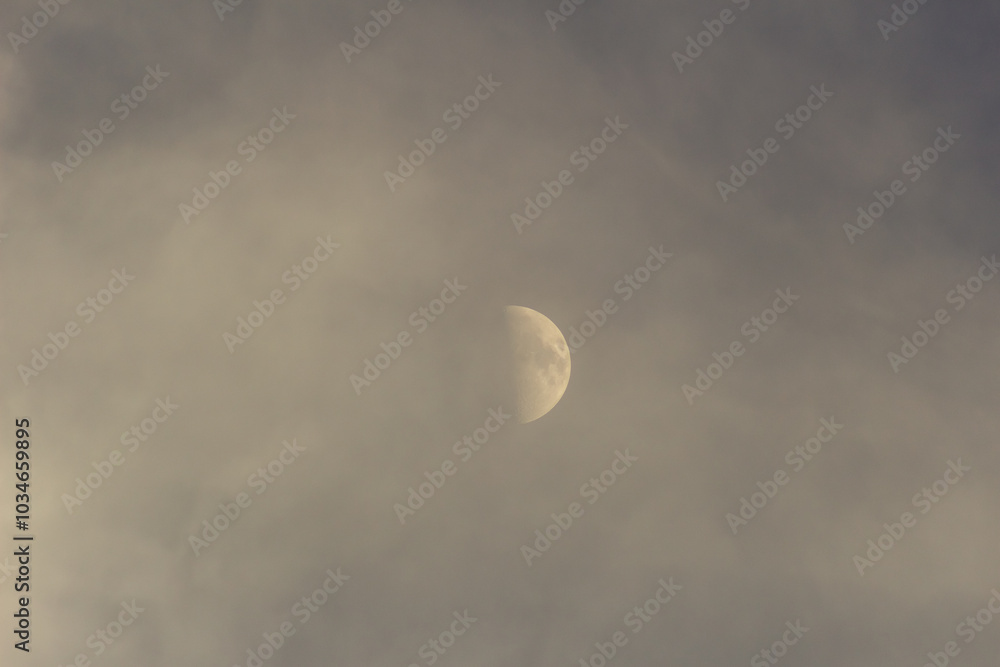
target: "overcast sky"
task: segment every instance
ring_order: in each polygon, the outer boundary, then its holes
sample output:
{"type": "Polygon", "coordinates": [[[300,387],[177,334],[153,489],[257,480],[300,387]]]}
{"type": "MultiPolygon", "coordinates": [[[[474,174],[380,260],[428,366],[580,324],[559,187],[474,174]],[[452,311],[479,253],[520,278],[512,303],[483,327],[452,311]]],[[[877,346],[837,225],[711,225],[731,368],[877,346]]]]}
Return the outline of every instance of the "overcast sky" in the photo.
{"type": "Polygon", "coordinates": [[[30,530],[15,529],[14,444],[4,448],[0,509],[10,555],[15,535],[31,534],[30,654],[14,649],[14,556],[1,557],[3,665],[197,666],[636,665],[888,667],[994,667],[1000,650],[1000,540],[1000,451],[996,446],[1000,307],[998,8],[990,3],[720,0],[708,3],[423,1],[270,2],[14,1],[0,9],[0,280],[3,440],[13,444],[16,419],[30,419],[30,530]],[[513,304],[548,316],[573,346],[570,384],[558,405],[539,420],[518,425],[498,379],[506,364],[502,312],[513,304]]]}

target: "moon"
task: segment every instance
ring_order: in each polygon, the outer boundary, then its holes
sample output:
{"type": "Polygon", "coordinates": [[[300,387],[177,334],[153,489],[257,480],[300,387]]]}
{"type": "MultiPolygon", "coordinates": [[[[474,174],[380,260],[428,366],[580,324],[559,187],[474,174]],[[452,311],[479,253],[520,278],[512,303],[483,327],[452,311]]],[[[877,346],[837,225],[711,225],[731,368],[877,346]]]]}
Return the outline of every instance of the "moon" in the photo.
{"type": "Polygon", "coordinates": [[[518,306],[508,306],[504,309],[509,356],[508,377],[516,408],[515,417],[519,423],[528,423],[545,415],[559,402],[568,385],[571,367],[569,346],[557,326],[543,314],[529,308],[518,306]]]}

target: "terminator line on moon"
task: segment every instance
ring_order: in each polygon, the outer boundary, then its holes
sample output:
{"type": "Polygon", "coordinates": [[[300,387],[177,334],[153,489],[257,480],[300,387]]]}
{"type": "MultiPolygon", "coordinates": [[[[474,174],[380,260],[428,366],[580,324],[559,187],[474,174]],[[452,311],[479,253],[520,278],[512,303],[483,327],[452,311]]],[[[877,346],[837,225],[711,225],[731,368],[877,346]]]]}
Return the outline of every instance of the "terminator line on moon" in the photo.
{"type": "Polygon", "coordinates": [[[557,326],[543,314],[529,308],[518,306],[506,306],[505,311],[506,331],[510,356],[509,377],[515,403],[515,417],[519,423],[528,423],[545,415],[559,402],[568,385],[571,367],[569,346],[557,326]]]}

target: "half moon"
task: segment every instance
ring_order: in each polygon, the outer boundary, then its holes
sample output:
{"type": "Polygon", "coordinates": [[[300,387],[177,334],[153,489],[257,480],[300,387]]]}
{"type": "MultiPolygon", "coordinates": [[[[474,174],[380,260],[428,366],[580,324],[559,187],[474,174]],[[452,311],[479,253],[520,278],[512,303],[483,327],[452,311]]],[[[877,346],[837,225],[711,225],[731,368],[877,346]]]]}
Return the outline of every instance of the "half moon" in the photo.
{"type": "Polygon", "coordinates": [[[571,367],[569,347],[564,337],[556,325],[544,315],[529,308],[517,306],[506,306],[505,311],[506,334],[509,346],[509,357],[508,376],[516,407],[515,417],[519,423],[531,422],[548,413],[560,400],[568,385],[571,367]]]}

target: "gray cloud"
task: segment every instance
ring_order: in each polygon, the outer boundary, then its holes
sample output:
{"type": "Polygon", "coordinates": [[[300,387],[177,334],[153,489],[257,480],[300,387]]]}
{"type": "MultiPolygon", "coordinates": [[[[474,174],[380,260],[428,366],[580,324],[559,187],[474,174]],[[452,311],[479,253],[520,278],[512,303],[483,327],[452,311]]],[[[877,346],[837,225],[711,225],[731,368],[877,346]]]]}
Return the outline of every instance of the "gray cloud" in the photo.
{"type": "MultiPolygon", "coordinates": [[[[243,3],[220,19],[211,3],[68,3],[19,49],[0,49],[0,187],[5,425],[27,416],[32,421],[32,652],[5,647],[13,663],[69,665],[81,653],[98,665],[240,664],[286,621],[296,630],[264,664],[427,665],[431,645],[464,610],[477,619],[434,664],[579,664],[624,631],[612,663],[746,664],[797,621],[809,628],[781,664],[923,664],[955,640],[962,665],[994,665],[995,631],[989,624],[968,643],[956,627],[987,604],[999,581],[991,560],[997,517],[993,403],[997,361],[995,280],[958,306],[957,292],[1000,247],[995,189],[997,92],[990,74],[998,9],[928,3],[885,41],[877,25],[893,5],[694,4],[584,3],[553,31],[544,14],[559,3],[401,2],[402,9],[348,64],[340,45],[389,3],[243,3]],[[571,382],[559,405],[535,423],[505,425],[467,459],[453,446],[502,404],[502,307],[519,304],[546,314],[567,336],[610,298],[617,308],[573,356],[571,382]],[[736,18],[680,74],[673,56],[727,7],[736,18]],[[717,186],[771,136],[781,146],[725,202],[717,186]],[[861,577],[853,560],[906,511],[916,520],[861,577]],[[414,340],[359,394],[349,380],[403,331],[414,340]],[[903,166],[949,126],[962,137],[914,182],[903,166]],[[906,185],[889,210],[851,243],[845,230],[897,178],[906,185]],[[402,525],[394,509],[448,459],[456,469],[402,525]],[[888,359],[940,308],[950,319],[895,373],[888,359]],[[107,116],[116,127],[60,182],[52,170],[107,116]],[[121,439],[167,396],[180,406],[133,452],[121,439]],[[924,514],[915,498],[959,458],[972,469],[924,514]],[[392,192],[385,177],[438,128],[447,138],[392,192]],[[788,479],[735,535],[727,518],[781,470],[788,479]],[[845,427],[798,471],[786,456],[831,418],[845,427]],[[775,125],[823,84],[835,94],[788,138],[775,125]],[[157,64],[170,74],[121,120],[110,108],[157,64]],[[117,449],[124,460],[70,514],[64,498],[117,449]],[[455,278],[469,289],[424,329],[411,318],[455,278]],[[574,177],[520,234],[513,221],[564,169],[574,177]],[[635,633],[626,618],[655,595],[661,578],[683,588],[635,633]],[[521,551],[576,502],[582,511],[529,565],[521,551]],[[190,540],[233,504],[243,492],[251,502],[196,556],[190,540]],[[501,84],[457,127],[444,115],[489,76],[501,84]],[[293,440],[306,449],[262,489],[249,480],[293,440]],[[98,656],[98,636],[133,599],[144,611],[98,656]],[[180,205],[190,206],[231,160],[240,170],[186,223],[180,205]],[[350,578],[302,623],[304,603],[338,567],[350,578]],[[249,161],[248,141],[285,108],[295,118],[249,161]],[[660,246],[673,257],[637,289],[619,287],[660,246]],[[594,159],[579,158],[611,118],[629,126],[594,159]],[[268,315],[231,353],[224,338],[257,309],[268,315]],[[638,460],[605,488],[600,475],[625,450],[638,460]],[[800,297],[771,324],[766,324],[778,289],[800,297]],[[341,246],[308,272],[318,236],[341,246]],[[696,386],[699,370],[716,378],[690,405],[681,387],[696,386]],[[104,304],[113,270],[136,278],[104,304]],[[737,341],[745,350],[723,369],[709,367],[737,341]],[[45,366],[26,375],[36,349],[45,366]]],[[[21,1],[0,11],[9,32],[39,5],[21,1]]],[[[0,505],[13,520],[12,484],[0,505]]]]}

